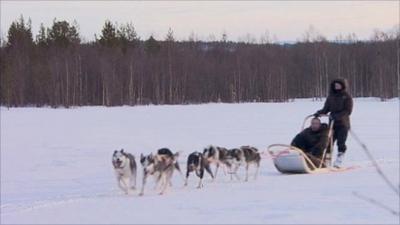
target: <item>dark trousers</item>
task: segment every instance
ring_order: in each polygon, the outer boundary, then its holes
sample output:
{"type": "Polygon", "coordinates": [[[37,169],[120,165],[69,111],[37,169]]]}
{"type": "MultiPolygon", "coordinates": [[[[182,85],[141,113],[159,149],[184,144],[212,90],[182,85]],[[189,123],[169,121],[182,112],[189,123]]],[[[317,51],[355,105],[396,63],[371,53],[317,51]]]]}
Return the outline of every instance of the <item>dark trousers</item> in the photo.
{"type": "Polygon", "coordinates": [[[349,128],[345,126],[334,126],[333,129],[333,145],[336,141],[338,147],[338,151],[342,153],[345,153],[347,148],[346,143],[347,138],[348,134],[349,128]]]}

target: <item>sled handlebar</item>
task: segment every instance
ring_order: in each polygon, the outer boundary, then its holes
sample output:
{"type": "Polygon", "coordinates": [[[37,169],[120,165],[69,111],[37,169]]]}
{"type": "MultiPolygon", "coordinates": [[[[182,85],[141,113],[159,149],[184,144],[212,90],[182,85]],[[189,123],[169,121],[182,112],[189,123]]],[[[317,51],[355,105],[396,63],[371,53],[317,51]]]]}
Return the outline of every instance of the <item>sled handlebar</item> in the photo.
{"type": "MultiPolygon", "coordinates": [[[[306,117],[305,118],[302,125],[301,130],[304,130],[305,126],[306,123],[308,119],[316,117],[313,115],[315,114],[310,114],[312,115],[309,115],[306,117]]],[[[329,117],[329,115],[325,114],[321,114],[317,117],[329,117]]]]}

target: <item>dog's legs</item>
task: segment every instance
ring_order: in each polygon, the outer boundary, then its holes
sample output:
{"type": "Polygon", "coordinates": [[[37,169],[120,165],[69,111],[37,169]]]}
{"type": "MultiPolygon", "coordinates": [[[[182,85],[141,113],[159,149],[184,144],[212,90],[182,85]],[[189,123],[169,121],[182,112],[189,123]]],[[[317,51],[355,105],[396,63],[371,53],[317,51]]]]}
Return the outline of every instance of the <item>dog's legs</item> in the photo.
{"type": "Polygon", "coordinates": [[[215,178],[212,172],[209,164],[206,164],[204,167],[207,172],[209,173],[212,178],[213,181],[215,178]]]}
{"type": "Polygon", "coordinates": [[[132,173],[129,180],[127,180],[127,183],[130,190],[135,190],[136,188],[136,173],[132,173]]]}
{"type": "Polygon", "coordinates": [[[259,173],[260,163],[259,161],[256,165],[257,167],[256,168],[256,172],[254,178],[256,180],[258,176],[259,173]]]}
{"type": "Polygon", "coordinates": [[[159,172],[158,174],[157,172],[152,175],[152,176],[154,180],[154,185],[153,190],[157,190],[160,177],[159,172]]]}
{"type": "Polygon", "coordinates": [[[171,176],[164,174],[162,176],[162,189],[160,193],[158,194],[162,195],[164,194],[167,188],[171,182],[170,179],[167,178],[171,178],[169,177],[171,176]]]}
{"type": "Polygon", "coordinates": [[[144,190],[147,179],[148,174],[146,172],[143,176],[142,183],[141,191],[139,195],[141,196],[144,195],[144,190]]]}
{"type": "Polygon", "coordinates": [[[129,194],[129,185],[128,178],[122,177],[120,177],[119,182],[121,189],[126,193],[124,194],[129,194]]]}
{"type": "Polygon", "coordinates": [[[130,194],[131,193],[130,178],[131,177],[124,177],[122,178],[122,182],[124,185],[126,194],[130,194]]]}
{"type": "Polygon", "coordinates": [[[154,190],[156,190],[160,187],[161,179],[161,173],[157,173],[155,176],[155,183],[154,190]]]}
{"type": "Polygon", "coordinates": [[[168,173],[164,175],[164,180],[165,180],[164,184],[165,182],[164,188],[160,194],[164,194],[168,188],[169,185],[167,185],[173,182],[171,182],[172,180],[173,175],[174,171],[174,170],[173,170],[168,173]]]}
{"type": "Polygon", "coordinates": [[[136,188],[136,184],[137,172],[135,169],[133,173],[132,172],[131,181],[131,187],[134,191],[136,188]]]}
{"type": "Polygon", "coordinates": [[[161,189],[161,193],[159,194],[163,194],[168,187],[171,186],[172,186],[172,184],[171,179],[167,179],[170,177],[168,177],[168,173],[163,173],[162,177],[161,178],[161,185],[160,183],[161,189]]]}
{"type": "Polygon", "coordinates": [[[161,195],[162,194],[164,189],[165,189],[164,185],[166,181],[165,180],[165,175],[163,175],[161,174],[158,183],[159,181],[159,185],[157,186],[159,186],[161,190],[159,194],[161,195]]]}
{"type": "Polygon", "coordinates": [[[220,164],[219,166],[219,162],[217,162],[216,165],[216,167],[214,175],[215,179],[217,176],[218,171],[220,164]]]}
{"type": "Polygon", "coordinates": [[[204,168],[201,168],[198,175],[200,179],[199,183],[197,188],[202,188],[203,184],[202,185],[202,181],[204,174],[204,168]]]}
{"type": "Polygon", "coordinates": [[[202,188],[203,184],[202,183],[202,179],[204,178],[200,178],[199,184],[198,184],[197,188],[200,188],[198,189],[202,188]]]}
{"type": "Polygon", "coordinates": [[[189,175],[190,173],[188,169],[186,172],[186,176],[184,186],[187,186],[188,185],[188,181],[189,175]]]}
{"type": "Polygon", "coordinates": [[[119,188],[123,191],[124,191],[125,194],[127,194],[127,190],[125,186],[124,187],[122,177],[117,177],[117,181],[119,188]]]}
{"type": "Polygon", "coordinates": [[[172,181],[170,179],[168,182],[169,187],[170,187],[174,186],[172,185],[172,181]]]}
{"type": "Polygon", "coordinates": [[[222,168],[225,176],[227,175],[227,168],[225,164],[224,163],[220,163],[222,164],[222,168]]]}
{"type": "Polygon", "coordinates": [[[233,173],[231,169],[229,173],[230,173],[230,179],[232,182],[233,178],[233,173]]]}
{"type": "Polygon", "coordinates": [[[239,169],[239,164],[235,163],[234,164],[230,166],[228,172],[230,174],[230,178],[231,182],[233,179],[234,174],[236,178],[238,177],[237,173],[238,167],[239,169]]]}
{"type": "Polygon", "coordinates": [[[249,163],[246,163],[246,175],[245,180],[247,183],[248,179],[249,167],[249,163]]]}
{"type": "MultiPolygon", "coordinates": [[[[174,171],[171,171],[171,173],[167,175],[168,183],[170,183],[172,187],[172,178],[174,173],[174,171]]],[[[181,172],[182,176],[181,176],[183,179],[183,174],[181,172]]]]}
{"type": "Polygon", "coordinates": [[[240,166],[240,164],[236,164],[234,170],[235,178],[236,176],[237,180],[240,180],[240,178],[237,173],[238,170],[240,166]]]}

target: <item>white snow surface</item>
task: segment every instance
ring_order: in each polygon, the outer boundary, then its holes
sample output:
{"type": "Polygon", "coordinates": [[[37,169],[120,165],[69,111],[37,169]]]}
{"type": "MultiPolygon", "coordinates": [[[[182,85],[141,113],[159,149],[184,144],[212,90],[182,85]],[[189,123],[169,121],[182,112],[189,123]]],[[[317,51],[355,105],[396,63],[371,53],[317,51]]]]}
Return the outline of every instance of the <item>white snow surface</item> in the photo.
{"type": "MultiPolygon", "coordinates": [[[[165,195],[158,195],[152,182],[148,184],[143,197],[138,197],[138,191],[131,195],[124,195],[117,186],[111,162],[111,156],[114,150],[122,148],[135,155],[138,166],[138,185],[140,189],[142,173],[139,158],[140,153],[147,154],[165,146],[174,151],[182,151],[179,160],[184,173],[187,154],[201,150],[211,144],[231,148],[249,144],[265,151],[267,146],[274,143],[288,143],[300,129],[304,117],[321,108],[324,102],[302,99],[286,103],[253,103],[231,104],[214,103],[197,105],[116,107],[81,107],[65,109],[39,108],[1,108],[1,224],[25,223],[56,224],[86,223],[105,224],[115,223],[124,224],[147,223],[168,224],[172,223],[199,224],[235,223],[280,224],[301,223],[336,224],[340,223],[383,224],[399,224],[399,217],[354,196],[354,192],[373,198],[399,212],[399,199],[381,179],[361,148],[352,137],[348,137],[348,149],[345,159],[345,166],[359,166],[359,168],[345,172],[305,175],[283,175],[277,172],[268,156],[264,154],[258,180],[232,181],[220,171],[213,183],[206,173],[203,189],[196,189],[198,180],[193,173],[187,187],[183,187],[183,180],[179,173],[174,174],[173,185],[165,195]]],[[[399,185],[399,99],[383,102],[372,98],[355,100],[351,127],[368,147],[386,174],[395,184],[399,185]]]]}

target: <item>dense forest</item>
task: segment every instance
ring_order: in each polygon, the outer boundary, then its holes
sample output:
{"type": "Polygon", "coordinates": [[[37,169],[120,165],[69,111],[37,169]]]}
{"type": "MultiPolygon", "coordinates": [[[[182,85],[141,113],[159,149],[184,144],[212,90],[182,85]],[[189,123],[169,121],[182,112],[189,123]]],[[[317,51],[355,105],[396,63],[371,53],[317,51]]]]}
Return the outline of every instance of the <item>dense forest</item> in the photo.
{"type": "Polygon", "coordinates": [[[307,31],[299,42],[287,44],[278,43],[267,36],[258,42],[250,41],[231,42],[224,33],[219,40],[205,41],[196,40],[193,34],[186,41],[176,41],[171,28],[162,40],[157,40],[151,36],[146,41],[139,38],[132,23],[118,24],[106,21],[100,33],[93,41],[83,42],[76,22],[72,23],[55,19],[52,26],[47,28],[42,25],[37,35],[32,34],[30,21],[25,21],[22,16],[9,27],[6,40],[2,40],[0,51],[1,63],[0,67],[1,81],[0,101],[2,106],[60,106],[103,105],[107,106],[153,104],[184,104],[214,102],[252,102],[285,101],[295,98],[320,98],[327,95],[329,81],[340,76],[348,80],[351,94],[356,97],[380,97],[382,100],[399,96],[399,33],[375,31],[369,40],[360,41],[353,34],[334,41],[329,41],[321,35],[316,35],[307,31]]]}

